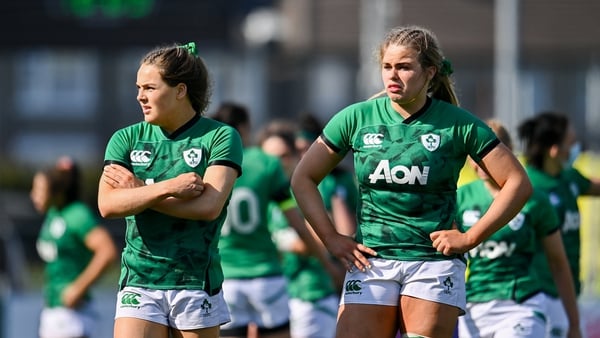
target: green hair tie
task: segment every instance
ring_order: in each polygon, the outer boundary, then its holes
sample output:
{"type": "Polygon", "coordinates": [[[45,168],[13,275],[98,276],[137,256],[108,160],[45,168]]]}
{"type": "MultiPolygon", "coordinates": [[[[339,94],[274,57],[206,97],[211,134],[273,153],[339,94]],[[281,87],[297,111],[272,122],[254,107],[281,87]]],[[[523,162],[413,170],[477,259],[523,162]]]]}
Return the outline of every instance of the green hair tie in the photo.
{"type": "Polygon", "coordinates": [[[450,76],[454,71],[451,64],[449,60],[445,59],[444,59],[441,64],[440,70],[440,74],[444,76],[450,76]]]}
{"type": "Polygon", "coordinates": [[[195,42],[189,42],[189,43],[181,45],[180,47],[187,49],[187,50],[190,54],[194,56],[198,56],[198,54],[195,42]]]}

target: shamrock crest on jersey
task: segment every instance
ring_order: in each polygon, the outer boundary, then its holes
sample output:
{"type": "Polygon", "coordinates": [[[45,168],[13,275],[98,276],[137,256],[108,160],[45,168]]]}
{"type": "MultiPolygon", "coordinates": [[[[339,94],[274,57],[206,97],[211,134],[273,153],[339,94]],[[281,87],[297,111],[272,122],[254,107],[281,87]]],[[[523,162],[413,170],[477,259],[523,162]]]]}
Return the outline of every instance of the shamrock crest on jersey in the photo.
{"type": "Polygon", "coordinates": [[[421,142],[425,148],[426,149],[431,152],[431,151],[435,151],[440,145],[440,135],[432,134],[433,133],[429,133],[427,134],[421,135],[421,142]]]}
{"type": "Polygon", "coordinates": [[[202,150],[199,148],[193,148],[183,151],[183,157],[185,161],[190,167],[195,168],[201,162],[202,156],[202,150]]]}

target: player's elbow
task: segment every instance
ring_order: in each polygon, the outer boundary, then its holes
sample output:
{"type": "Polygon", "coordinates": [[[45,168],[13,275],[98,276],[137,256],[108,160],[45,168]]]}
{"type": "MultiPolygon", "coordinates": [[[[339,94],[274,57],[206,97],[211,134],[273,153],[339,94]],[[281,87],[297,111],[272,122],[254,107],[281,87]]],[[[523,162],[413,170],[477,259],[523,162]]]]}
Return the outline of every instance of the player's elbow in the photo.
{"type": "Polygon", "coordinates": [[[102,203],[99,199],[98,204],[98,210],[101,217],[108,219],[124,217],[122,214],[118,213],[118,211],[108,203],[102,203]]]}
{"type": "Polygon", "coordinates": [[[521,194],[526,202],[529,199],[533,192],[533,188],[532,184],[530,180],[527,176],[524,176],[521,181],[519,185],[521,194]]]}
{"type": "Polygon", "coordinates": [[[220,217],[223,212],[224,205],[214,202],[209,205],[205,205],[205,209],[199,209],[188,217],[194,220],[205,221],[213,221],[220,217]]]}

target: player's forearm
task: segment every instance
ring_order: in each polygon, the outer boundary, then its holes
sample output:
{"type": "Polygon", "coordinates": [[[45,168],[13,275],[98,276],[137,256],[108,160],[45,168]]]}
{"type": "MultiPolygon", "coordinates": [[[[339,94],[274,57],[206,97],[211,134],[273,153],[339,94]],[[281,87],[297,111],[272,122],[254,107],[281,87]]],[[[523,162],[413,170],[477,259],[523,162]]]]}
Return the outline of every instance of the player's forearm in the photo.
{"type": "Polygon", "coordinates": [[[165,199],[155,204],[152,209],[170,216],[185,219],[210,221],[216,219],[222,212],[224,205],[214,198],[211,198],[204,194],[193,199],[187,200],[172,198],[165,199]]]}
{"type": "Polygon", "coordinates": [[[114,260],[114,256],[106,255],[95,255],[90,262],[86,268],[78,277],[74,282],[77,286],[85,290],[89,289],[100,277],[107,268],[114,260]]]}
{"type": "Polygon", "coordinates": [[[163,184],[155,184],[131,188],[113,188],[106,186],[101,185],[98,196],[98,206],[101,216],[107,218],[119,218],[138,214],[143,211],[154,205],[158,202],[168,197],[168,190],[164,189],[163,184]]]}

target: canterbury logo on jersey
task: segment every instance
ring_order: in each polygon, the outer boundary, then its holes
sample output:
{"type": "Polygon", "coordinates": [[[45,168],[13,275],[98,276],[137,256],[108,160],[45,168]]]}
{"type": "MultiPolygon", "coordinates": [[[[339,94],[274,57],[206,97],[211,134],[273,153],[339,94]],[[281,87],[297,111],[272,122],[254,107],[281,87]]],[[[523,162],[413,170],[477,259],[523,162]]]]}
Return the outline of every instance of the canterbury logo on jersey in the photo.
{"type": "Polygon", "coordinates": [[[426,149],[431,152],[434,151],[439,148],[440,142],[440,136],[435,134],[429,133],[430,134],[421,135],[420,140],[421,138],[421,142],[425,148],[426,149]]]}
{"type": "Polygon", "coordinates": [[[141,302],[137,299],[142,295],[137,293],[131,292],[124,292],[120,300],[121,307],[137,307],[140,303],[141,302]]]}
{"type": "Polygon", "coordinates": [[[190,167],[195,168],[201,162],[202,156],[202,149],[196,148],[192,148],[183,152],[183,157],[185,161],[190,167]]]}
{"type": "Polygon", "coordinates": [[[379,133],[370,133],[363,135],[363,143],[365,148],[381,147],[383,140],[384,135],[379,133]]]}
{"type": "Polygon", "coordinates": [[[381,160],[373,173],[368,176],[371,184],[377,183],[380,180],[384,180],[388,183],[403,184],[416,185],[414,184],[426,185],[427,183],[430,166],[426,166],[421,169],[417,166],[406,167],[401,165],[390,167],[389,160],[381,160]]]}
{"type": "Polygon", "coordinates": [[[147,165],[150,163],[152,155],[150,151],[144,150],[134,150],[130,152],[130,159],[132,163],[132,165],[136,166],[140,166],[147,165]]]}

